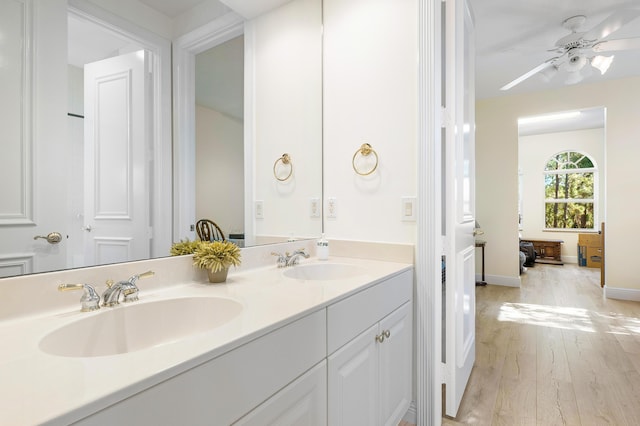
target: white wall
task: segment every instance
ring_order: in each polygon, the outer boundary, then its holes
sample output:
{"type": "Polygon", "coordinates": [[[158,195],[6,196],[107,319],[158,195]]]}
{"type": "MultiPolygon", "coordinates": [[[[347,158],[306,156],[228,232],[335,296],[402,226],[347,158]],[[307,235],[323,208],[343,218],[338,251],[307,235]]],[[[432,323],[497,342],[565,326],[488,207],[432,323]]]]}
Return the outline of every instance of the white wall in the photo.
{"type": "MultiPolygon", "coordinates": [[[[321,217],[310,217],[310,199],[322,197],[322,89],[321,36],[322,20],[321,2],[317,0],[295,0],[248,22],[245,27],[245,36],[248,52],[253,54],[245,64],[253,89],[245,92],[254,94],[254,98],[244,105],[253,111],[245,117],[245,122],[252,117],[253,133],[246,136],[250,139],[249,146],[253,147],[254,199],[263,202],[263,218],[254,218],[256,236],[273,236],[318,237],[321,232],[321,217]],[[285,152],[290,155],[293,168],[292,176],[282,183],[274,176],[273,165],[285,152]]],[[[288,167],[283,167],[279,177],[284,178],[288,172],[288,167]]]]}
{"type": "Polygon", "coordinates": [[[579,231],[544,231],[545,224],[544,217],[545,200],[543,171],[548,160],[557,153],[568,150],[578,151],[587,154],[593,159],[598,170],[597,191],[596,214],[594,223],[599,230],[599,223],[604,220],[604,184],[605,178],[604,128],[592,129],[526,136],[521,136],[519,140],[519,167],[522,174],[522,234],[523,238],[540,239],[559,239],[564,241],[562,248],[562,257],[564,262],[577,263],[577,241],[579,231]]]}
{"type": "Polygon", "coordinates": [[[206,107],[196,105],[196,219],[209,218],[220,226],[227,238],[230,233],[237,233],[244,232],[244,170],[243,123],[206,107]]]}
{"type": "Polygon", "coordinates": [[[325,218],[325,232],[330,237],[369,241],[403,242],[414,243],[416,239],[416,223],[401,221],[401,196],[416,196],[417,184],[416,156],[417,150],[417,2],[410,0],[323,0],[324,18],[324,196],[336,198],[337,218],[325,218]],[[370,176],[358,176],[352,168],[352,157],[364,142],[371,144],[379,156],[379,168],[370,176]]]}
{"type": "Polygon", "coordinates": [[[516,249],[518,242],[517,203],[518,117],[557,111],[581,109],[603,106],[607,109],[606,128],[606,212],[607,224],[606,247],[606,287],[640,290],[640,276],[631,265],[637,264],[637,251],[632,233],[637,221],[640,199],[635,196],[640,186],[640,174],[634,173],[640,153],[637,137],[640,133],[640,104],[637,100],[640,96],[640,78],[635,77],[580,86],[569,86],[558,90],[481,100],[477,102],[476,117],[477,215],[485,233],[486,245],[486,270],[489,275],[518,279],[518,253],[516,249]]]}

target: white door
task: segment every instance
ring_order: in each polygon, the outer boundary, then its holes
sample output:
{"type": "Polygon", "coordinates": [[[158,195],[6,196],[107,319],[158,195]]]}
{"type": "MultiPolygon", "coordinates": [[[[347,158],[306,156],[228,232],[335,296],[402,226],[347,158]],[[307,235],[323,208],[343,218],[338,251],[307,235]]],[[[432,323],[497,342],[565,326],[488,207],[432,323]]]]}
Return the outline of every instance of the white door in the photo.
{"type": "Polygon", "coordinates": [[[445,168],[446,192],[446,269],[445,368],[446,398],[445,413],[455,418],[475,360],[475,241],[474,237],[475,219],[475,195],[474,104],[473,24],[468,6],[464,0],[448,0],[446,8],[446,109],[450,118],[446,124],[446,164],[445,168]]]}
{"type": "Polygon", "coordinates": [[[378,332],[378,324],[376,324],[330,356],[328,360],[328,424],[334,426],[366,426],[379,424],[379,408],[378,349],[376,339],[378,332]]]}
{"type": "Polygon", "coordinates": [[[85,266],[149,258],[150,252],[149,204],[150,200],[148,153],[150,149],[148,117],[145,113],[149,98],[149,74],[147,70],[148,53],[143,50],[85,65],[85,194],[84,198],[85,266]]]}
{"type": "Polygon", "coordinates": [[[0,176],[0,277],[62,269],[66,266],[67,232],[67,189],[66,174],[68,169],[67,122],[67,60],[60,52],[66,51],[66,0],[39,1],[0,1],[0,63],[0,176]],[[35,236],[45,236],[53,232],[60,232],[62,239],[59,243],[50,243],[35,236]]]}
{"type": "Polygon", "coordinates": [[[380,407],[381,425],[388,426],[396,426],[402,419],[409,406],[412,396],[412,321],[412,302],[407,302],[380,322],[380,332],[385,336],[385,340],[379,345],[380,383],[380,407]]]}

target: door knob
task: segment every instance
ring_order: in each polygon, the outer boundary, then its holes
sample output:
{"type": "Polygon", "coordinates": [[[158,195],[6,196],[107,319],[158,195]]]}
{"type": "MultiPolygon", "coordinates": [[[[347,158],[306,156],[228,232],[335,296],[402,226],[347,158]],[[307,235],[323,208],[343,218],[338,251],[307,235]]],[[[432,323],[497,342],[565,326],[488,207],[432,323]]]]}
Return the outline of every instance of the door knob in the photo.
{"type": "Polygon", "coordinates": [[[41,239],[45,239],[48,243],[52,244],[56,244],[60,242],[61,242],[62,238],[61,234],[57,232],[52,232],[44,236],[34,236],[34,240],[41,239]]]}

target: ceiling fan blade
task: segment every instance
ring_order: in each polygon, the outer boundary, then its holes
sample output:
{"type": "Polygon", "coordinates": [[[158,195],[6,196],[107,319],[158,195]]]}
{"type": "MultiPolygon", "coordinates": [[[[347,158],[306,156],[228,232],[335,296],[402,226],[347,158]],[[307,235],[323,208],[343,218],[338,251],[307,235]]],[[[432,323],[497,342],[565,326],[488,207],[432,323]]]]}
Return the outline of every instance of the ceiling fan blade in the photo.
{"type": "Polygon", "coordinates": [[[640,49],[640,37],[636,38],[631,38],[610,40],[606,40],[598,43],[593,46],[592,50],[596,52],[604,52],[625,50],[640,49]]]}
{"type": "Polygon", "coordinates": [[[595,27],[585,33],[582,37],[586,40],[599,40],[607,37],[611,34],[616,31],[629,22],[640,16],[640,10],[632,9],[623,9],[615,12],[608,17],[595,27]]]}
{"type": "Polygon", "coordinates": [[[554,61],[559,58],[552,58],[541,64],[507,84],[500,88],[500,90],[505,91],[510,89],[524,81],[539,72],[554,65],[554,61]]]}

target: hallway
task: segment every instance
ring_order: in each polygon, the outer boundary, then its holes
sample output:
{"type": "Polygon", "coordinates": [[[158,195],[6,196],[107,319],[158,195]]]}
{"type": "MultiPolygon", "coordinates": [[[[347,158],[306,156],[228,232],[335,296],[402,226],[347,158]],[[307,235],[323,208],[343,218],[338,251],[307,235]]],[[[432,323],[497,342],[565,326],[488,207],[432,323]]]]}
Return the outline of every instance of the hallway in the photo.
{"type": "Polygon", "coordinates": [[[522,275],[522,288],[494,286],[477,287],[476,344],[476,362],[456,419],[443,418],[443,425],[640,425],[640,303],[605,299],[599,284],[600,271],[569,264],[562,266],[537,264],[522,275]]]}

